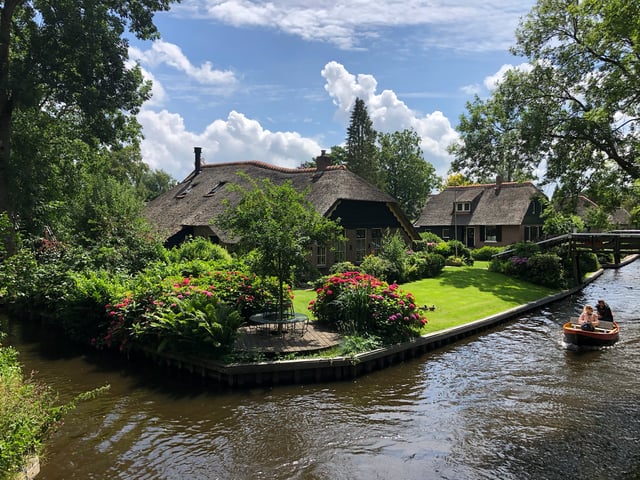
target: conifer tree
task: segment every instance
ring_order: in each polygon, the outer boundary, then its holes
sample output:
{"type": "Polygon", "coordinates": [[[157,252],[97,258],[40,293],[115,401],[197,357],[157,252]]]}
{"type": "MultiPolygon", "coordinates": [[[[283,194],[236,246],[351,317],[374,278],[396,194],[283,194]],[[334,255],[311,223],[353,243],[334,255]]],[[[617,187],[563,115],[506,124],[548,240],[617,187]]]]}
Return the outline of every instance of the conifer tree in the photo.
{"type": "Polygon", "coordinates": [[[365,103],[362,99],[356,98],[354,107],[351,114],[350,124],[347,131],[346,147],[347,153],[346,158],[346,162],[348,169],[377,186],[381,186],[381,178],[376,141],[377,133],[373,128],[365,103]]]}

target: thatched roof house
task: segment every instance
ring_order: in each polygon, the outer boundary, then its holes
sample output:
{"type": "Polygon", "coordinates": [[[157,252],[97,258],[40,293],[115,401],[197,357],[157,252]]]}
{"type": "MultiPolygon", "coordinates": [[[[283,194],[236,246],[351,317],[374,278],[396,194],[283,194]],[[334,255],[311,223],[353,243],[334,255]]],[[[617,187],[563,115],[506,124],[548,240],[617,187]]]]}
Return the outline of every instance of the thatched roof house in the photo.
{"type": "Polygon", "coordinates": [[[414,225],[419,231],[431,231],[446,240],[457,239],[469,247],[480,247],[486,244],[500,246],[522,241],[536,240],[541,237],[543,221],[541,217],[542,209],[540,200],[545,194],[530,182],[517,183],[507,182],[503,183],[498,180],[496,183],[464,186],[448,187],[439,194],[431,196],[426,203],[420,216],[414,225]]]}
{"type": "Polygon", "coordinates": [[[224,209],[222,199],[228,199],[233,205],[239,201],[239,194],[226,187],[232,183],[251,189],[246,179],[237,174],[242,172],[253,179],[267,178],[275,184],[281,184],[288,180],[300,191],[310,187],[309,199],[319,213],[334,220],[340,217],[347,241],[333,252],[325,246],[319,246],[314,249],[312,263],[322,270],[337,261],[347,260],[357,263],[373,250],[386,230],[400,232],[407,241],[417,240],[419,235],[394,198],[378,189],[343,166],[331,166],[329,157],[323,154],[317,160],[317,168],[289,169],[257,161],[205,164],[200,161],[200,150],[196,148],[195,169],[187,178],[175,187],[152,201],[146,207],[146,216],[170,246],[178,244],[188,236],[205,236],[218,243],[227,244],[232,242],[227,233],[212,222],[224,209]]]}

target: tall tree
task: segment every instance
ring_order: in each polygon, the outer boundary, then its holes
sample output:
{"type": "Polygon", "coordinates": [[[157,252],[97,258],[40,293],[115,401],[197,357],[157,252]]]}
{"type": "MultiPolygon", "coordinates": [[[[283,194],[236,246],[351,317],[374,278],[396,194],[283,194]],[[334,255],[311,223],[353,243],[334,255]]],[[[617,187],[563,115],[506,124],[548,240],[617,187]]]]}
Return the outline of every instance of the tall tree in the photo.
{"type": "Polygon", "coordinates": [[[614,167],[625,182],[640,178],[640,139],[638,135],[640,122],[640,0],[538,0],[537,4],[519,26],[516,45],[512,53],[528,58],[532,68],[528,71],[511,71],[499,85],[489,101],[472,106],[467,117],[471,125],[477,109],[482,117],[493,118],[496,106],[508,100],[510,125],[515,129],[518,142],[508,142],[508,134],[497,128],[490,129],[487,139],[499,138],[500,142],[474,146],[472,137],[465,148],[478,150],[466,156],[501,161],[501,147],[506,143],[513,146],[513,157],[525,162],[526,170],[544,169],[546,180],[558,180],[563,183],[584,183],[585,176],[614,167]]]}
{"type": "Polygon", "coordinates": [[[347,152],[346,159],[346,163],[349,169],[353,172],[377,186],[381,186],[381,178],[376,145],[376,140],[377,134],[372,125],[364,100],[357,97],[351,114],[350,124],[347,131],[346,148],[347,152]]]}
{"type": "Polygon", "coordinates": [[[171,0],[71,0],[66,2],[37,0],[5,0],[0,6],[0,212],[5,211],[15,218],[15,206],[12,201],[16,196],[8,179],[20,174],[11,160],[12,149],[20,147],[11,142],[15,115],[19,112],[34,109],[48,113],[51,117],[72,116],[77,118],[75,136],[92,148],[102,144],[115,146],[134,141],[136,132],[134,115],[150,94],[150,87],[143,81],[140,68],[128,68],[128,41],[122,36],[126,28],[140,39],[156,38],[158,33],[152,19],[156,11],[168,10],[171,0]]]}
{"type": "Polygon", "coordinates": [[[435,173],[435,168],[424,160],[420,144],[421,139],[414,130],[405,130],[401,132],[385,133],[378,135],[379,157],[383,176],[384,190],[396,199],[409,218],[416,219],[421,212],[429,193],[438,186],[441,180],[435,173]]]}
{"type": "Polygon", "coordinates": [[[260,274],[277,277],[279,284],[278,312],[282,318],[284,301],[284,284],[293,284],[295,268],[306,263],[311,246],[316,242],[320,244],[332,244],[342,235],[339,225],[317,212],[307,197],[308,191],[300,192],[288,181],[281,185],[276,185],[268,179],[264,179],[260,182],[243,175],[251,188],[245,188],[239,185],[231,185],[242,196],[237,206],[226,202],[225,211],[214,221],[232,233],[239,241],[239,246],[247,251],[256,249],[258,262],[257,266],[260,274]]]}
{"type": "Polygon", "coordinates": [[[499,175],[506,181],[515,181],[532,179],[534,175],[533,169],[539,158],[536,152],[529,149],[526,140],[522,138],[522,132],[519,126],[520,121],[518,104],[507,95],[497,90],[494,96],[484,101],[476,96],[473,102],[466,105],[467,113],[461,116],[457,129],[460,133],[461,141],[450,146],[449,151],[455,158],[451,164],[451,172],[464,172],[468,178],[476,182],[484,182],[499,175]]]}

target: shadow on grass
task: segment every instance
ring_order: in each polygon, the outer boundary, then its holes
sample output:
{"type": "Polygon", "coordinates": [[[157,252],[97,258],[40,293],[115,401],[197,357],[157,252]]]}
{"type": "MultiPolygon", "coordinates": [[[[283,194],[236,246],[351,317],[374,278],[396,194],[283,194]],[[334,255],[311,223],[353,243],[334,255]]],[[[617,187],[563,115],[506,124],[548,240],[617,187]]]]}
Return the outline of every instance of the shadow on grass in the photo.
{"type": "Polygon", "coordinates": [[[492,295],[505,301],[512,302],[523,303],[555,293],[555,290],[525,282],[506,275],[489,271],[485,269],[469,267],[451,268],[447,269],[438,277],[434,279],[439,286],[451,289],[467,289],[472,287],[481,291],[492,295]]]}

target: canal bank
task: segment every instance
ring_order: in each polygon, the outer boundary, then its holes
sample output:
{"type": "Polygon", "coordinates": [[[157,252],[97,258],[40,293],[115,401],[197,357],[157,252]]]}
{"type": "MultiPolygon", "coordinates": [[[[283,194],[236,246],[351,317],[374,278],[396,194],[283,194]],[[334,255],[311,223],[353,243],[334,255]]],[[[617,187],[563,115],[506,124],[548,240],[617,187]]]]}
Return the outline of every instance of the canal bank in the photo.
{"type": "MultiPolygon", "coordinates": [[[[602,275],[603,269],[590,275],[581,285],[535,301],[465,324],[424,335],[406,342],[355,355],[327,358],[316,358],[225,364],[219,362],[168,355],[148,355],[147,358],[162,367],[231,388],[240,388],[339,381],[348,380],[401,363],[409,359],[419,357],[425,353],[476,334],[529,312],[571,296],[602,275]]],[[[637,259],[638,255],[627,258],[616,267],[621,267],[637,259]]]]}

